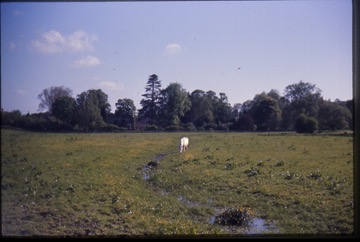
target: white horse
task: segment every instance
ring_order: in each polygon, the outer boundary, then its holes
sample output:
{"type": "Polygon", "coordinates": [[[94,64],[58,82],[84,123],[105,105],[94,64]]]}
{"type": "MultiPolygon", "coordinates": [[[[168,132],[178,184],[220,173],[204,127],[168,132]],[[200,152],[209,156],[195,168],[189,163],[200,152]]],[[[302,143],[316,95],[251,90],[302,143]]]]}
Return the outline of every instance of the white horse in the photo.
{"type": "Polygon", "coordinates": [[[182,137],[180,141],[180,153],[188,149],[189,139],[186,137],[182,137]]]}

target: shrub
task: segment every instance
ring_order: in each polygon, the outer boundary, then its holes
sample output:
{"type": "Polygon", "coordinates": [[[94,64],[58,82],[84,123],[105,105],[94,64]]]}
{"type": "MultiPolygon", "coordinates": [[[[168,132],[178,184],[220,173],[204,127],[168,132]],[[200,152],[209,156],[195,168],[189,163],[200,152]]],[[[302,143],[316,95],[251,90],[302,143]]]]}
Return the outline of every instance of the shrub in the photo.
{"type": "Polygon", "coordinates": [[[224,131],[229,130],[229,124],[224,123],[220,123],[216,126],[216,130],[220,130],[224,131]]]}
{"type": "Polygon", "coordinates": [[[177,125],[170,125],[166,127],[165,130],[168,131],[177,131],[182,130],[181,126],[177,125]]]}
{"type": "Polygon", "coordinates": [[[144,130],[147,131],[156,131],[160,129],[156,126],[157,125],[152,124],[151,125],[147,125],[144,130]]]}
{"type": "Polygon", "coordinates": [[[117,125],[109,124],[104,124],[101,128],[102,131],[109,132],[124,131],[128,130],[129,129],[118,127],[117,125]]]}
{"type": "Polygon", "coordinates": [[[300,114],[296,120],[295,123],[295,128],[296,132],[301,133],[314,133],[318,126],[318,124],[317,120],[311,117],[309,117],[304,114],[300,114]]]}
{"type": "Polygon", "coordinates": [[[196,131],[197,130],[195,126],[192,122],[189,122],[187,123],[183,126],[186,131],[196,131]]]}

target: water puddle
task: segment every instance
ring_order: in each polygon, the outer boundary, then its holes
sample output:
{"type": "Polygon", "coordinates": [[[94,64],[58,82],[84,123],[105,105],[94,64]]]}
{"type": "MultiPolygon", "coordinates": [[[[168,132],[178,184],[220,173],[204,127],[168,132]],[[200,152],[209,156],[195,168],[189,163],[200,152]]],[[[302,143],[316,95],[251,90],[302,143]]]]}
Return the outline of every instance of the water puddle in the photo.
{"type": "Polygon", "coordinates": [[[150,173],[151,169],[150,171],[151,168],[146,165],[147,166],[144,166],[142,170],[143,178],[145,180],[149,180],[150,178],[150,173]]]}
{"type": "Polygon", "coordinates": [[[190,208],[192,207],[199,206],[203,206],[203,205],[199,203],[193,202],[187,199],[183,196],[179,195],[181,196],[178,196],[177,198],[180,202],[184,204],[188,207],[190,208]]]}
{"type": "Polygon", "coordinates": [[[162,153],[160,154],[156,154],[153,159],[153,161],[159,162],[159,161],[163,159],[167,154],[162,153]]]}
{"type": "MultiPolygon", "coordinates": [[[[257,217],[253,217],[249,222],[247,226],[238,228],[237,230],[243,230],[241,231],[245,234],[251,235],[249,234],[255,234],[278,233],[278,229],[273,225],[268,224],[265,219],[264,219],[257,217]]],[[[209,224],[215,225],[216,216],[211,216],[211,218],[209,220],[209,224]]],[[[228,229],[232,231],[236,230],[233,228],[236,226],[223,226],[230,228],[228,229]]]]}
{"type": "Polygon", "coordinates": [[[145,165],[142,170],[143,178],[145,180],[149,180],[151,176],[151,172],[158,166],[160,162],[167,154],[161,153],[155,155],[152,160],[145,165]]]}
{"type": "MultiPolygon", "coordinates": [[[[225,230],[229,230],[229,232],[233,233],[240,232],[246,234],[256,234],[277,233],[279,232],[275,225],[274,224],[270,224],[264,219],[257,217],[253,217],[246,223],[247,224],[242,226],[236,225],[221,225],[225,230]]],[[[201,207],[205,207],[212,208],[216,214],[220,214],[221,209],[217,207],[214,207],[209,204],[203,204],[195,202],[189,200],[185,197],[181,195],[180,194],[177,198],[179,202],[183,203],[184,204],[189,208],[197,206],[201,207]]],[[[217,226],[216,220],[217,216],[213,215],[215,216],[211,216],[209,220],[209,224],[215,225],[216,224],[217,226]]],[[[212,199],[208,199],[208,203],[212,203],[212,199]]]]}
{"type": "Polygon", "coordinates": [[[264,233],[272,231],[266,223],[266,221],[264,219],[260,218],[253,218],[250,224],[250,226],[247,232],[247,234],[255,234],[264,233]]]}

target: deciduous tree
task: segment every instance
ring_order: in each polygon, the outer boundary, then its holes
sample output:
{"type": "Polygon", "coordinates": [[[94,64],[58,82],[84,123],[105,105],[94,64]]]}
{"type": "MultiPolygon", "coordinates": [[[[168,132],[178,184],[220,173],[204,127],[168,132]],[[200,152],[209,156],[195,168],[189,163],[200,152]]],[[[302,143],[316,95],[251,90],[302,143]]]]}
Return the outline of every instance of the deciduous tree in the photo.
{"type": "Polygon", "coordinates": [[[99,89],[97,90],[92,89],[82,93],[77,96],[78,116],[78,121],[81,126],[86,129],[95,130],[101,128],[105,124],[104,120],[104,116],[107,116],[108,112],[110,112],[110,105],[107,100],[108,96],[99,89]]]}
{"type": "Polygon", "coordinates": [[[317,88],[315,84],[307,83],[300,81],[301,82],[289,85],[285,88],[284,95],[284,99],[282,103],[282,109],[284,110],[283,115],[283,119],[286,120],[286,126],[291,128],[294,124],[296,118],[302,113],[309,117],[316,118],[319,107],[319,103],[322,101],[321,90],[317,88]]]}
{"type": "Polygon", "coordinates": [[[71,97],[72,93],[72,90],[66,87],[62,86],[54,86],[43,90],[38,96],[39,100],[40,98],[39,111],[47,110],[50,113],[52,113],[52,106],[55,101],[60,97],[66,96],[71,97]]]}
{"type": "Polygon", "coordinates": [[[119,126],[124,127],[128,127],[129,125],[131,129],[135,129],[135,116],[136,108],[134,104],[133,100],[126,98],[123,99],[119,99],[115,105],[116,106],[115,115],[118,119],[119,117],[119,126]]]}
{"type": "Polygon", "coordinates": [[[352,126],[350,122],[351,122],[352,118],[351,112],[345,107],[335,102],[324,101],[320,106],[319,110],[318,115],[319,128],[323,130],[328,130],[326,129],[333,130],[348,129],[352,126]]]}
{"type": "Polygon", "coordinates": [[[161,95],[161,100],[160,104],[161,116],[164,126],[179,126],[181,122],[181,118],[184,117],[186,112],[190,109],[191,105],[190,98],[189,100],[188,94],[184,88],[178,83],[171,83],[166,89],[162,90],[161,95]]]}
{"type": "Polygon", "coordinates": [[[76,113],[76,100],[72,97],[67,96],[63,96],[61,97],[60,97],[53,103],[52,108],[52,114],[59,119],[69,124],[73,124],[75,119],[76,113]]]}

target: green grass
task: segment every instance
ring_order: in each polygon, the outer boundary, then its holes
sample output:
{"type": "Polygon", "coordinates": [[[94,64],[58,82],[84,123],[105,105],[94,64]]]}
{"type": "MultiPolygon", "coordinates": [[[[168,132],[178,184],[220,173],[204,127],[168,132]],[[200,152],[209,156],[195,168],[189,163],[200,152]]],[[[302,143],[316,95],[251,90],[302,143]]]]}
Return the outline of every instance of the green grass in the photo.
{"type": "Polygon", "coordinates": [[[7,236],[87,236],[124,236],[199,235],[244,234],[247,230],[208,223],[211,217],[228,208],[250,208],[254,216],[263,219],[274,228],[262,232],[272,234],[351,235],[354,231],[353,137],[349,136],[311,135],[299,135],[287,133],[272,133],[268,135],[257,133],[160,133],[72,134],[35,133],[2,129],[1,139],[2,186],[2,235],[7,236]],[[144,166],[158,154],[167,154],[152,171],[149,179],[144,179],[144,166]],[[178,141],[184,134],[190,139],[190,149],[181,154],[178,150],[178,141]]]}

